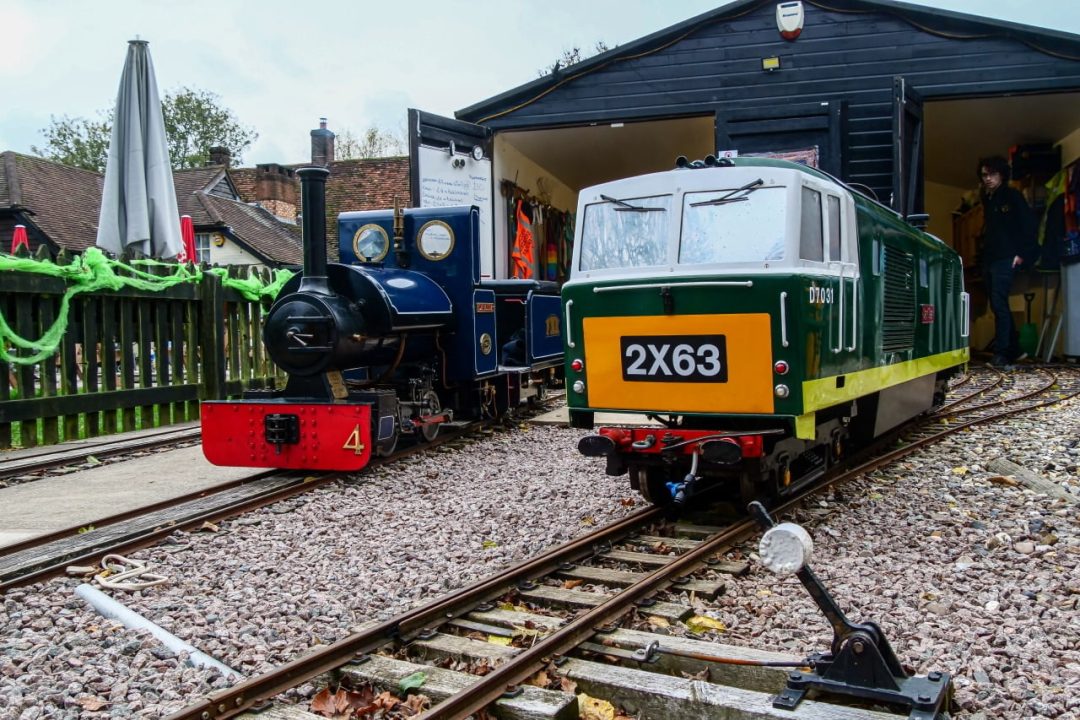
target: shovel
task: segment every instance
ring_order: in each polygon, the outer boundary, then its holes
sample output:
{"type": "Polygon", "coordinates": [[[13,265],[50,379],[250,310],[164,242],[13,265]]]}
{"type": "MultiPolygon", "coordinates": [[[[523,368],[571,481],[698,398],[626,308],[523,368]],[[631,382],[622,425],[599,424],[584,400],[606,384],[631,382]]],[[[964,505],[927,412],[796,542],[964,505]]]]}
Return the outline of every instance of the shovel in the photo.
{"type": "Polygon", "coordinates": [[[1036,325],[1032,321],[1031,315],[1032,303],[1037,293],[1033,292],[1024,293],[1024,297],[1026,304],[1026,322],[1022,327],[1019,334],[1019,345],[1021,352],[1029,356],[1034,356],[1037,347],[1038,339],[1038,333],[1036,325]]]}

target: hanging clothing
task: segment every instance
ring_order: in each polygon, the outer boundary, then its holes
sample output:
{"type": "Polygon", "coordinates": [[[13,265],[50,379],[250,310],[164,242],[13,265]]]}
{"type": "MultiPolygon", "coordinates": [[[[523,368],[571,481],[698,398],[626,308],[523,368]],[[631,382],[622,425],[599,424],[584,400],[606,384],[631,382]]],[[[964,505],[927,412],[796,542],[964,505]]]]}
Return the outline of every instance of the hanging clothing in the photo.
{"type": "Polygon", "coordinates": [[[517,221],[517,228],[511,255],[511,277],[516,278],[531,279],[533,275],[534,239],[531,221],[523,210],[522,202],[519,198],[516,204],[515,216],[517,221]]]}
{"type": "Polygon", "coordinates": [[[561,279],[564,280],[569,277],[571,267],[575,226],[575,220],[573,212],[566,212],[564,218],[563,230],[560,245],[560,271],[561,279]]]}

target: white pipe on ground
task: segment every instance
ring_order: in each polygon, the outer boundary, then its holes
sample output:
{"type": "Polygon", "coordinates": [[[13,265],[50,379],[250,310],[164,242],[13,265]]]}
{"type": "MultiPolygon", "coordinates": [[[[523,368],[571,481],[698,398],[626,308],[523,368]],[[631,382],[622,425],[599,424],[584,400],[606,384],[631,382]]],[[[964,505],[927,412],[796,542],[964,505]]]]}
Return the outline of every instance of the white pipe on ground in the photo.
{"type": "Polygon", "coordinates": [[[226,677],[232,679],[242,679],[239,673],[212,657],[204,653],[105,594],[89,584],[80,584],[74,592],[87,602],[104,617],[116,619],[128,628],[148,630],[154,637],[174,652],[187,652],[189,662],[196,666],[216,669],[226,677]]]}

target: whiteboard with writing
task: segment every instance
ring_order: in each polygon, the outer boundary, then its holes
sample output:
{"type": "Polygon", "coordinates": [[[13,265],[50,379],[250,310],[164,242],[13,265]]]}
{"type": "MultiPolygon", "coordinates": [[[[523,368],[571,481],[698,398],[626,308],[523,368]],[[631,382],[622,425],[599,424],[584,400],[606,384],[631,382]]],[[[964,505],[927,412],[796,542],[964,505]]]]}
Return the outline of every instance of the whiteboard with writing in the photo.
{"type": "Polygon", "coordinates": [[[463,153],[455,153],[452,158],[446,149],[438,149],[420,146],[419,150],[418,165],[420,207],[424,208],[466,205],[476,205],[479,212],[480,277],[493,277],[493,261],[494,242],[493,229],[492,174],[491,160],[487,158],[478,161],[463,153]]]}

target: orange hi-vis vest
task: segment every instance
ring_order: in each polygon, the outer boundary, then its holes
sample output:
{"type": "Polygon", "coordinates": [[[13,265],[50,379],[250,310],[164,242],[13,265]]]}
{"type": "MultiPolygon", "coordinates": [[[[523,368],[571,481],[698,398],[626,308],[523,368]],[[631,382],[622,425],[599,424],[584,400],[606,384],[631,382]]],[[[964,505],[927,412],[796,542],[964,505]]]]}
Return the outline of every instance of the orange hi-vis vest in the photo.
{"type": "Polygon", "coordinates": [[[517,228],[511,256],[511,277],[516,278],[530,279],[533,277],[534,239],[532,224],[522,209],[522,202],[519,198],[516,207],[517,228]]]}

